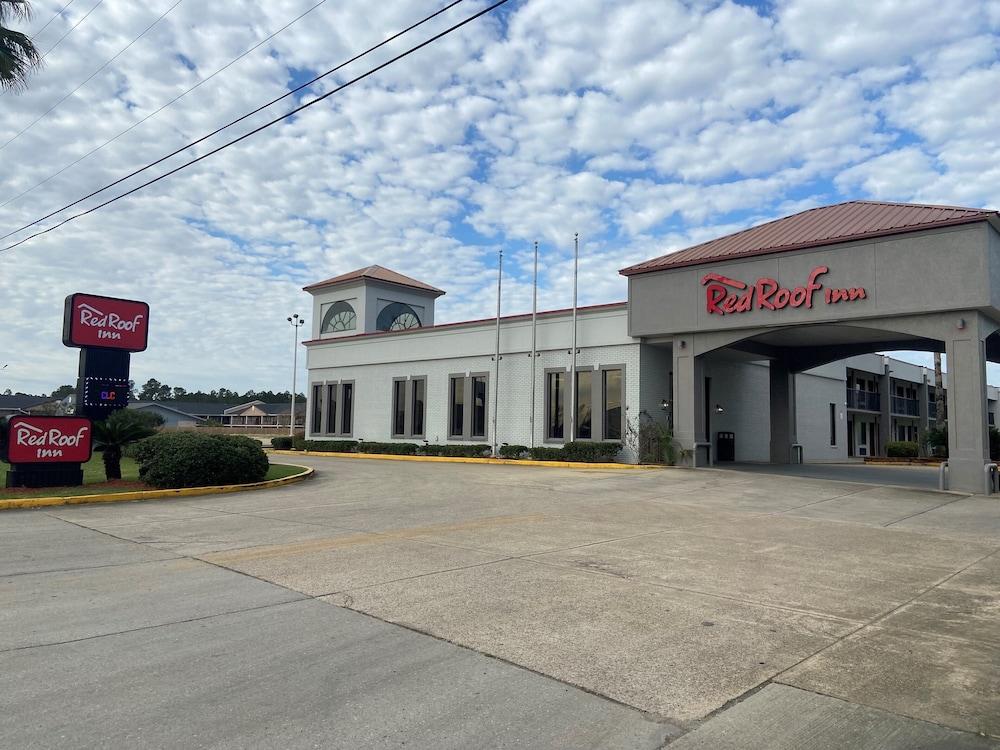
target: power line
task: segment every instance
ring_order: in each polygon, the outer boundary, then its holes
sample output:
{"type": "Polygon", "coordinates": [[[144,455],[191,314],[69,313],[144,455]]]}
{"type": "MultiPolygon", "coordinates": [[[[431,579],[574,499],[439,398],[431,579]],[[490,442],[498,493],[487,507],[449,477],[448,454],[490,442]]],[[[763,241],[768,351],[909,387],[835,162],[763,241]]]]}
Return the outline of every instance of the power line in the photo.
{"type": "Polygon", "coordinates": [[[320,0],[296,17],[252,46],[235,58],[206,77],[198,80],[195,84],[114,136],[24,191],[0,203],[0,207],[4,207],[10,203],[19,199],[52,180],[142,124],[233,65],[281,33],[319,7],[328,1],[320,0]]]}
{"type": "Polygon", "coordinates": [[[37,118],[26,126],[10,139],[0,146],[0,152],[62,104],[119,57],[139,40],[184,0],[176,0],[169,8],[150,24],[136,37],[112,57],[106,61],[96,70],[75,88],[63,97],[37,118]]]}
{"type": "Polygon", "coordinates": [[[98,2],[89,10],[44,53],[39,60],[39,64],[41,62],[66,38],[98,7],[102,4],[104,0],[98,0],[98,2]]]}
{"type": "Polygon", "coordinates": [[[75,1],[73,0],[68,0],[65,5],[60,8],[44,25],[32,34],[32,36],[36,37],[42,33],[53,21],[60,17],[63,12],[75,1]]]}
{"type": "Polygon", "coordinates": [[[372,68],[335,88],[236,138],[127,191],[79,213],[75,214],[44,230],[35,233],[17,242],[3,248],[0,252],[8,251],[37,237],[57,229],[70,222],[94,212],[162,180],[258,133],[311,107],[427,46],[508,2],[509,0],[498,1],[440,32],[394,57],[372,68]]]}
{"type": "Polygon", "coordinates": [[[265,104],[164,156],[76,200],[0,237],[1,241],[40,223],[109,189],[199,144],[232,126],[256,114],[287,97],[296,93],[393,41],[445,12],[465,0],[454,0],[444,7],[349,59],[265,104]]]}

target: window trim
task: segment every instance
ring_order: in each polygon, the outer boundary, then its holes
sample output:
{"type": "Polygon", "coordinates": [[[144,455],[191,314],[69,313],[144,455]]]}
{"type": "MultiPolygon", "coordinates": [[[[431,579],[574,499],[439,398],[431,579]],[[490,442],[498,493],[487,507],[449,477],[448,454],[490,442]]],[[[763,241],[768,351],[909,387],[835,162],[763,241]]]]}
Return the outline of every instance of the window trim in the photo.
{"type": "Polygon", "coordinates": [[[600,374],[597,386],[599,393],[600,415],[600,434],[602,442],[615,442],[621,444],[626,433],[626,423],[627,369],[625,363],[601,365],[597,369],[600,374]],[[607,438],[606,405],[604,401],[604,383],[605,377],[604,373],[609,370],[621,370],[621,391],[620,395],[621,405],[620,409],[621,413],[619,430],[620,438],[607,438]]]}
{"type": "Polygon", "coordinates": [[[324,380],[311,383],[309,394],[313,399],[309,406],[307,430],[306,434],[311,438],[318,438],[326,436],[349,438],[353,436],[354,410],[356,391],[355,380],[324,380]],[[343,385],[350,385],[352,390],[352,398],[350,418],[350,431],[338,431],[337,428],[343,426],[343,385]],[[329,424],[329,395],[331,387],[336,396],[337,411],[333,430],[329,424]],[[316,388],[320,389],[322,396],[320,400],[321,406],[320,422],[318,426],[313,423],[316,409],[315,398],[316,388]]]}
{"type": "Polygon", "coordinates": [[[389,415],[390,423],[390,435],[392,439],[406,439],[410,438],[425,439],[427,428],[427,375],[416,375],[414,376],[397,376],[392,378],[390,411],[389,415]],[[423,417],[423,429],[419,433],[413,430],[415,384],[422,381],[424,394],[423,417]],[[400,382],[404,383],[402,391],[404,424],[402,433],[396,432],[396,385],[400,382]]]}
{"type": "Polygon", "coordinates": [[[588,442],[600,442],[603,435],[603,417],[599,422],[595,417],[595,391],[599,389],[595,388],[595,372],[601,372],[594,366],[578,366],[575,370],[574,378],[579,379],[580,373],[589,372],[590,376],[591,433],[590,437],[579,437],[580,417],[580,403],[579,390],[576,382],[572,383],[574,398],[573,403],[577,411],[572,417],[571,423],[576,434],[572,436],[571,441],[588,442]]]}
{"type": "Polygon", "coordinates": [[[829,402],[830,433],[828,437],[830,438],[830,447],[837,447],[837,404],[833,402],[829,402]]]}
{"type": "Polygon", "coordinates": [[[324,396],[326,389],[326,383],[322,381],[311,383],[309,393],[312,397],[313,401],[310,405],[309,414],[309,434],[314,435],[323,435],[322,431],[324,426],[324,396]],[[319,416],[319,425],[316,424],[317,413],[319,416]]]}
{"type": "Polygon", "coordinates": [[[491,374],[487,371],[469,371],[464,373],[449,373],[447,381],[447,394],[448,410],[447,439],[451,441],[474,442],[488,443],[490,439],[490,410],[491,406],[490,389],[491,374]],[[472,436],[473,412],[474,408],[473,397],[473,378],[483,378],[485,382],[484,407],[484,435],[472,436]],[[454,410],[454,404],[452,398],[452,382],[457,379],[462,380],[463,407],[462,424],[462,434],[452,433],[454,410]]]}
{"type": "Polygon", "coordinates": [[[339,388],[338,393],[338,400],[340,416],[339,419],[341,428],[343,427],[344,411],[345,413],[344,405],[345,403],[343,394],[345,385],[351,385],[351,391],[350,422],[349,430],[328,434],[334,434],[340,437],[345,437],[349,438],[353,437],[353,429],[355,412],[356,396],[357,395],[355,382],[352,378],[351,380],[343,380],[338,383],[339,388]]]}
{"type": "Polygon", "coordinates": [[[561,399],[563,408],[563,438],[550,438],[549,421],[551,398],[548,386],[550,374],[559,373],[566,375],[565,381],[568,383],[570,379],[570,369],[563,367],[545,368],[543,372],[543,391],[544,395],[543,402],[543,443],[556,444],[563,444],[567,443],[566,434],[569,428],[567,419],[569,404],[569,389],[564,386],[561,399]]]}

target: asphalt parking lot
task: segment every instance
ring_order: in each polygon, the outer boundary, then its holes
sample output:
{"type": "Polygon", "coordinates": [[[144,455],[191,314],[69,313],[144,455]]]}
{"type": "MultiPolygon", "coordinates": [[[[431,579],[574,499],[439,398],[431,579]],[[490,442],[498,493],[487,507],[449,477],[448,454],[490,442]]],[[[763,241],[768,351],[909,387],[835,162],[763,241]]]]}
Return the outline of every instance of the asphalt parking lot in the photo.
{"type": "Polygon", "coordinates": [[[226,747],[835,748],[998,748],[1000,733],[1000,500],[799,477],[706,470],[611,471],[301,458],[319,471],[313,480],[278,490],[186,499],[0,512],[0,747],[226,747]]]}

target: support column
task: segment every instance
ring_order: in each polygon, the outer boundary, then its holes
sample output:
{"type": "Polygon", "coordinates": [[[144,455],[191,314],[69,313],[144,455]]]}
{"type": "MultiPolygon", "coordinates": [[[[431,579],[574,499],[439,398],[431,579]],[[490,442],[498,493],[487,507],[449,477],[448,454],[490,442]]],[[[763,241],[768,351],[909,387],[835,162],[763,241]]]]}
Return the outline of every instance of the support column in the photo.
{"type": "Polygon", "coordinates": [[[704,407],[704,370],[702,360],[694,354],[692,340],[688,337],[675,337],[673,345],[673,392],[672,413],[674,425],[674,438],[683,450],[690,456],[685,462],[691,466],[693,462],[695,442],[705,442],[704,407]]]}
{"type": "Polygon", "coordinates": [[[795,387],[794,374],[783,361],[772,360],[769,365],[770,453],[770,462],[776,464],[789,464],[792,459],[792,445],[797,443],[795,411],[795,387]]]}
{"type": "Polygon", "coordinates": [[[923,457],[927,455],[926,444],[926,438],[929,425],[928,402],[929,391],[926,372],[922,377],[922,383],[917,387],[918,409],[918,427],[917,438],[919,455],[923,457]]]}
{"type": "Polygon", "coordinates": [[[982,493],[984,481],[984,463],[989,459],[989,447],[987,427],[987,411],[985,338],[986,322],[980,314],[972,312],[967,317],[959,319],[945,343],[947,362],[947,403],[950,489],[982,493]]]}
{"type": "Polygon", "coordinates": [[[878,433],[879,443],[877,455],[884,457],[887,453],[887,443],[892,440],[891,398],[893,394],[891,384],[891,377],[888,363],[884,363],[883,373],[879,381],[880,405],[880,413],[878,433]]]}

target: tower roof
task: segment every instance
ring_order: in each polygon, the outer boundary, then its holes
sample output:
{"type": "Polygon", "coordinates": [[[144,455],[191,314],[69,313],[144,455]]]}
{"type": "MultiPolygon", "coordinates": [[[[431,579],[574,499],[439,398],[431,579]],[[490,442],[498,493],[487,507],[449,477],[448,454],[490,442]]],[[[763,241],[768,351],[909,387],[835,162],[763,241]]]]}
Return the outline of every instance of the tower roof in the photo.
{"type": "Polygon", "coordinates": [[[303,287],[304,291],[312,292],[319,289],[350,282],[367,279],[403,286],[421,291],[433,293],[435,297],[445,295],[444,291],[392,270],[378,265],[372,265],[303,287]]]}

